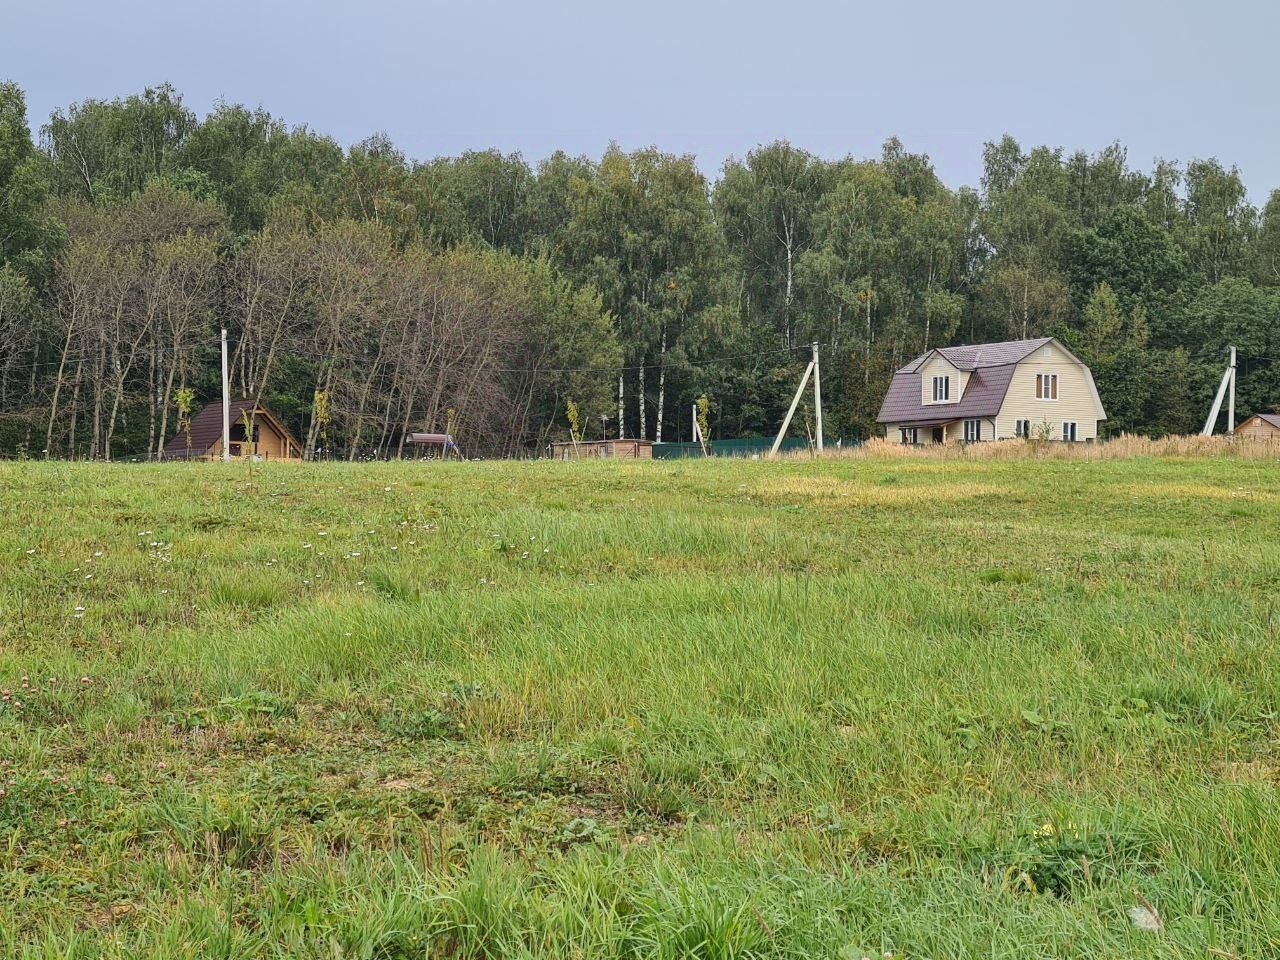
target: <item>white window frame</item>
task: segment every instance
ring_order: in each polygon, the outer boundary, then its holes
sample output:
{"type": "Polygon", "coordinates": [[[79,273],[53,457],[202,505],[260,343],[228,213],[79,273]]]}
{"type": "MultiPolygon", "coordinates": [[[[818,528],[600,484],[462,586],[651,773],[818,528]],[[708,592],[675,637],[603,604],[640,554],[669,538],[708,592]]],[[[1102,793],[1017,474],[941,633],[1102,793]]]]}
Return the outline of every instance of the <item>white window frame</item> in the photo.
{"type": "Polygon", "coordinates": [[[950,375],[940,375],[932,377],[932,402],[937,403],[950,401],[950,375]]]}
{"type": "Polygon", "coordinates": [[[1048,401],[1055,401],[1059,400],[1058,389],[1058,373],[1036,373],[1036,387],[1035,392],[1037,400],[1048,401]]]}
{"type": "Polygon", "coordinates": [[[1015,421],[1015,438],[1028,439],[1031,437],[1031,419],[1019,419],[1015,421]]]}
{"type": "Polygon", "coordinates": [[[1078,423],[1073,421],[1064,421],[1062,424],[1062,439],[1066,442],[1076,442],[1078,438],[1078,423]]]}
{"type": "Polygon", "coordinates": [[[900,443],[903,445],[918,445],[918,427],[900,427],[900,443]]]}
{"type": "Polygon", "coordinates": [[[966,419],[963,423],[963,434],[964,442],[981,442],[981,419],[966,419]]]}

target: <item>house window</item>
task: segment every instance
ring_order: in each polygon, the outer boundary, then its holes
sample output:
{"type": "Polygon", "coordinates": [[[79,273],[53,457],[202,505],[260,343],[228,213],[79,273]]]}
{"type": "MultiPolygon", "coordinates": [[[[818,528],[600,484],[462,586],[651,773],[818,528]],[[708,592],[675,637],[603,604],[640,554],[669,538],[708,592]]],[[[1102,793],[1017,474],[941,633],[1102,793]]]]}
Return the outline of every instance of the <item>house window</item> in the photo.
{"type": "Polygon", "coordinates": [[[1028,419],[1020,419],[1015,421],[1015,436],[1024,439],[1030,438],[1031,434],[1031,421],[1028,419]]]}
{"type": "Polygon", "coordinates": [[[1041,373],[1036,375],[1036,399],[1054,400],[1058,399],[1058,374],[1041,373]]]}
{"type": "Polygon", "coordinates": [[[907,428],[900,428],[901,444],[918,444],[918,428],[913,427],[907,428]]]}
{"type": "Polygon", "coordinates": [[[935,376],[932,380],[934,402],[945,402],[950,400],[950,376],[935,376]]]}
{"type": "Polygon", "coordinates": [[[981,420],[976,419],[964,420],[963,435],[964,441],[969,442],[977,442],[981,440],[981,420]]]}
{"type": "Polygon", "coordinates": [[[1063,422],[1062,427],[1062,436],[1063,440],[1073,442],[1077,440],[1077,422],[1063,422]]]}

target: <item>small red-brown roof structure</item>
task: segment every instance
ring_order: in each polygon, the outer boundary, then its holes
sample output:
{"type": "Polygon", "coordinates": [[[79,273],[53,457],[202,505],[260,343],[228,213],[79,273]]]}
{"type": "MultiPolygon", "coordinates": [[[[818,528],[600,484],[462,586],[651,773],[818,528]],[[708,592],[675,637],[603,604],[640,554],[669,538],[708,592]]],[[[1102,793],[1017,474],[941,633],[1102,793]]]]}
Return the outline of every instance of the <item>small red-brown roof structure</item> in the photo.
{"type": "MultiPolygon", "coordinates": [[[[246,397],[230,401],[231,458],[256,457],[262,459],[301,460],[303,452],[303,445],[268,408],[246,397]],[[244,419],[246,411],[251,411],[255,436],[251,439],[247,437],[244,419]]],[[[216,459],[221,457],[222,423],[222,404],[220,400],[208,404],[191,419],[189,431],[178,430],[163,448],[162,459],[216,459]]]]}
{"type": "Polygon", "coordinates": [[[461,456],[461,452],[457,446],[452,435],[447,433],[411,432],[405,440],[408,445],[421,448],[439,447],[443,456],[451,451],[461,456]]]}

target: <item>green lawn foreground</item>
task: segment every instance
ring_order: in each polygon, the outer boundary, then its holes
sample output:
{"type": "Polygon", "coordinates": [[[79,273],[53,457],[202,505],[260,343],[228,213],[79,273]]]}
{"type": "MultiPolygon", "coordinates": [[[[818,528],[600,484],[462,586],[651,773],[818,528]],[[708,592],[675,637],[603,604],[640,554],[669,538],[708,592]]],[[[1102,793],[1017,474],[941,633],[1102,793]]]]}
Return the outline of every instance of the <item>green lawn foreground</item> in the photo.
{"type": "Polygon", "coordinates": [[[297,466],[0,464],[0,955],[7,957],[421,958],[426,957],[1280,957],[1280,466],[1275,461],[1210,458],[1073,461],[904,460],[425,463],[297,466]],[[1143,930],[1129,911],[1150,907],[1161,929],[1143,930]]]}

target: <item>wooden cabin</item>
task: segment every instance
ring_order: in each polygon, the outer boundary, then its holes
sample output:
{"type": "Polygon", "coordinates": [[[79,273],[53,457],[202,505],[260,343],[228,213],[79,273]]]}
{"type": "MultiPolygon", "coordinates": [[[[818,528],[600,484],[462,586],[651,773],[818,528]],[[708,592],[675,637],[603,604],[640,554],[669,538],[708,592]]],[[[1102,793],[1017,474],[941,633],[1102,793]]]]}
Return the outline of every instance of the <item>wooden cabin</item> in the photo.
{"type": "MultiPolygon", "coordinates": [[[[303,455],[303,445],[268,408],[249,399],[239,399],[230,402],[230,432],[229,455],[233,459],[300,461],[303,455]],[[252,438],[247,434],[246,413],[252,424],[252,438]]],[[[180,430],[164,445],[162,458],[168,460],[184,459],[219,460],[222,454],[222,404],[220,400],[204,406],[191,420],[189,430],[180,430]]]]}
{"type": "Polygon", "coordinates": [[[1272,413],[1258,413],[1241,422],[1235,429],[1235,436],[1241,438],[1280,440],[1280,414],[1272,413]]]}
{"type": "Polygon", "coordinates": [[[604,440],[580,441],[576,444],[572,442],[559,442],[551,444],[553,458],[563,460],[597,458],[653,459],[653,445],[651,441],[635,439],[610,439],[604,440]]]}

